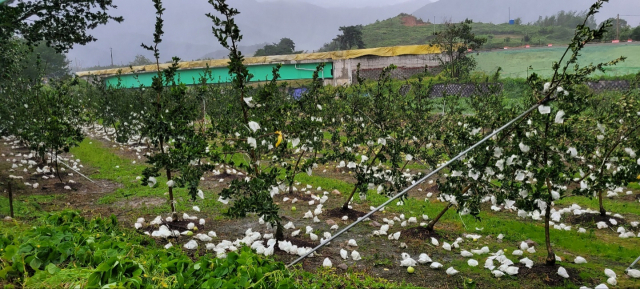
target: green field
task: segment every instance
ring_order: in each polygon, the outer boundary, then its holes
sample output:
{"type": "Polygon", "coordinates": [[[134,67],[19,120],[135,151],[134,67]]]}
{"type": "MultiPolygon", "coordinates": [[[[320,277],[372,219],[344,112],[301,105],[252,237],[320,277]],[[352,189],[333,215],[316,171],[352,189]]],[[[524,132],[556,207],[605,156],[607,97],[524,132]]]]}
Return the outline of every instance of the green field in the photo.
{"type": "MultiPolygon", "coordinates": [[[[553,61],[557,61],[566,49],[566,47],[539,48],[507,50],[486,52],[480,52],[479,55],[474,55],[478,63],[477,70],[490,74],[494,73],[499,65],[503,69],[501,73],[502,77],[511,78],[526,78],[528,74],[534,72],[544,76],[549,76],[552,72],[551,68],[553,61]],[[526,70],[530,65],[533,69],[526,70]]],[[[640,43],[624,43],[622,44],[603,44],[586,47],[583,51],[579,63],[584,66],[591,63],[595,64],[612,60],[621,56],[628,57],[626,61],[614,67],[607,68],[606,76],[617,76],[633,74],[640,72],[640,43]]],[[[597,75],[602,75],[602,73],[597,73],[597,75]]]]}

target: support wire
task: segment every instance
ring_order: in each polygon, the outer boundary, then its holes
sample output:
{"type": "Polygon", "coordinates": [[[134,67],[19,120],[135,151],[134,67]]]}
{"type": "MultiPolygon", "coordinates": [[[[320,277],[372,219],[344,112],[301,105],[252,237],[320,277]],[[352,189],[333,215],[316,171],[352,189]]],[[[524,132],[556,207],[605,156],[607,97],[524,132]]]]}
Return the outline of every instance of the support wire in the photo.
{"type": "Polygon", "coordinates": [[[462,152],[444,164],[428,174],[384,203],[349,225],[324,242],[306,253],[286,266],[287,268],[296,264],[311,254],[327,244],[359,223],[365,220],[373,214],[386,206],[390,203],[399,198],[415,187],[422,183],[449,165],[462,157],[472,150],[476,148],[503,130],[507,128],[543,104],[551,100],[550,98],[545,98],[537,104],[495,131],[488,135],[477,143],[462,152]]]}

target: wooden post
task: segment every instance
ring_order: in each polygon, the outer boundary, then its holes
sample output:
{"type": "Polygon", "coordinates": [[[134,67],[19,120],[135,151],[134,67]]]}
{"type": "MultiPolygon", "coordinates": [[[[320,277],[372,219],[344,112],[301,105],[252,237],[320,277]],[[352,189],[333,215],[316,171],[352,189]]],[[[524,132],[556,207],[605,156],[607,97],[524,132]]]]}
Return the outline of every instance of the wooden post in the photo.
{"type": "Polygon", "coordinates": [[[10,214],[11,218],[14,218],[13,198],[11,183],[11,181],[8,181],[8,188],[9,200],[10,214]]]}

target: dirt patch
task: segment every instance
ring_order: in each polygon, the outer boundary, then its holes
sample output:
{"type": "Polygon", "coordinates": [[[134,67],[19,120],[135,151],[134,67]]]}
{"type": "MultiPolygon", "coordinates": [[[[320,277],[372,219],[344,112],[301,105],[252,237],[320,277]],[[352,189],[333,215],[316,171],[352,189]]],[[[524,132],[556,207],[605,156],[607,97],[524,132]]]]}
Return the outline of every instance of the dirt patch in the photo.
{"type": "Polygon", "coordinates": [[[638,202],[640,199],[640,194],[633,194],[629,195],[625,195],[619,198],[625,201],[627,201],[638,202]]]}
{"type": "MultiPolygon", "coordinates": [[[[366,213],[351,209],[345,210],[342,209],[342,207],[338,207],[331,210],[326,211],[323,215],[326,217],[333,218],[340,218],[340,219],[345,216],[348,216],[348,220],[354,221],[361,217],[362,217],[367,214],[366,213]]],[[[373,219],[373,215],[369,218],[373,219]]]]}
{"type": "MultiPolygon", "coordinates": [[[[104,132],[93,129],[90,129],[87,131],[89,134],[88,138],[90,138],[92,142],[96,142],[101,143],[103,147],[111,149],[112,152],[119,156],[139,162],[143,163],[146,159],[145,154],[148,152],[154,151],[150,144],[142,143],[134,143],[130,144],[118,143],[104,139],[104,132]],[[140,151],[136,150],[139,146],[140,151]]],[[[110,137],[116,138],[113,136],[108,136],[110,137]]]]}
{"type": "Polygon", "coordinates": [[[574,224],[593,225],[594,227],[596,223],[600,222],[604,222],[611,227],[623,225],[626,221],[624,219],[608,215],[602,216],[599,214],[583,214],[578,216],[574,215],[567,218],[567,222],[573,225],[574,224]],[[616,225],[612,224],[610,219],[614,219],[617,223],[616,225]]]}
{"type": "Polygon", "coordinates": [[[212,178],[219,179],[217,180],[221,179],[233,181],[233,180],[240,179],[244,178],[246,176],[242,176],[235,174],[229,174],[225,171],[227,170],[222,169],[222,172],[218,175],[212,175],[212,178]]]}
{"type": "Polygon", "coordinates": [[[299,201],[303,201],[307,202],[312,200],[312,199],[311,195],[308,195],[303,193],[297,192],[293,192],[295,193],[285,193],[281,194],[282,198],[287,197],[292,200],[295,198],[296,199],[299,201]]]}
{"type": "Polygon", "coordinates": [[[119,202],[114,203],[114,206],[119,207],[127,206],[131,208],[148,207],[154,207],[162,205],[167,203],[167,199],[163,198],[153,197],[148,197],[146,198],[135,198],[127,200],[117,201],[119,202]]]}
{"type": "Polygon", "coordinates": [[[409,16],[403,16],[401,20],[403,25],[408,27],[423,26],[428,25],[423,20],[419,19],[412,15],[407,15],[409,16]]]}
{"type": "Polygon", "coordinates": [[[443,237],[435,231],[430,231],[425,227],[420,227],[414,227],[406,229],[402,231],[401,232],[401,238],[409,239],[424,240],[430,240],[432,237],[438,240],[444,239],[443,238],[443,237]]]}
{"type": "Polygon", "coordinates": [[[519,272],[518,276],[523,277],[527,279],[533,279],[542,280],[546,285],[554,287],[561,287],[565,285],[565,283],[580,284],[582,283],[578,276],[579,276],[578,270],[570,268],[565,268],[570,278],[565,278],[559,275],[558,274],[558,269],[561,265],[548,266],[541,264],[535,265],[531,268],[528,268],[522,264],[519,264],[519,272]]]}

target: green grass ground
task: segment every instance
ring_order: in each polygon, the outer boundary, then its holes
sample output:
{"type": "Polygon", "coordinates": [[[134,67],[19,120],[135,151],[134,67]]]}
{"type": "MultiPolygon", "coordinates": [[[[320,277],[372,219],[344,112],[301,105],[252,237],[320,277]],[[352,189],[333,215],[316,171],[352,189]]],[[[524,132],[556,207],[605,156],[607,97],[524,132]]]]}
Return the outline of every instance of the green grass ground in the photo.
{"type": "MultiPolygon", "coordinates": [[[[640,247],[635,246],[637,239],[621,239],[613,232],[591,229],[585,234],[579,234],[575,230],[568,232],[553,229],[551,233],[552,242],[557,254],[567,261],[579,256],[587,258],[590,262],[580,266],[566,262],[560,264],[565,267],[578,269],[583,277],[605,281],[602,272],[605,267],[613,269],[621,275],[623,270],[640,254],[640,247]]],[[[505,234],[505,239],[501,242],[491,238],[482,238],[475,247],[488,245],[493,251],[502,248],[513,251],[522,240],[530,239],[539,244],[537,247],[538,253],[526,255],[537,264],[543,263],[546,255],[544,248],[544,228],[541,222],[517,219],[514,213],[483,211],[478,220],[470,216],[459,217],[453,209],[443,216],[441,224],[437,226],[441,233],[453,236],[471,233],[494,236],[505,234]],[[476,228],[484,228],[478,232],[476,228]]],[[[135,181],[135,177],[142,171],[143,165],[133,164],[128,160],[115,154],[113,148],[106,148],[96,142],[84,141],[81,146],[71,151],[89,165],[100,167],[100,173],[91,176],[95,178],[104,178],[123,183],[125,187],[103,197],[100,202],[104,204],[112,204],[118,200],[132,196],[148,196],[163,197],[163,189],[142,187],[135,181]]],[[[518,279],[510,280],[499,280],[490,276],[488,270],[466,266],[466,259],[455,256],[445,265],[454,266],[466,276],[473,278],[480,286],[510,286],[518,284],[518,279]]],[[[403,206],[389,205],[384,215],[393,215],[403,213],[408,216],[419,216],[423,214],[435,216],[445,205],[434,200],[426,202],[422,199],[409,198],[403,206]]],[[[351,185],[345,180],[301,173],[297,177],[297,181],[327,190],[337,189],[343,192],[350,191],[351,185]]],[[[605,206],[614,212],[636,217],[640,214],[637,203],[614,200],[605,200],[605,206]]],[[[209,198],[203,202],[199,202],[201,209],[211,215],[218,215],[225,210],[214,198],[209,198]]],[[[577,197],[557,202],[563,207],[576,203],[584,207],[597,208],[597,201],[577,197]]],[[[371,193],[367,201],[360,201],[357,197],[355,202],[366,207],[379,205],[386,201],[385,197],[371,193]]],[[[289,204],[283,204],[283,210],[294,219],[300,217],[308,209],[303,204],[299,204],[300,209],[295,214],[288,211],[289,204]]],[[[145,209],[137,213],[165,213],[169,210],[163,206],[145,209]]],[[[620,286],[635,286],[637,282],[626,278],[619,278],[620,286]]],[[[418,245],[426,250],[436,250],[436,255],[442,254],[441,249],[431,248],[425,243],[418,245]]],[[[188,210],[188,204],[180,201],[178,211],[188,210]]],[[[475,244],[464,244],[467,249],[475,244]]],[[[477,258],[483,264],[485,257],[477,258]]],[[[388,261],[395,267],[395,261],[388,261]]],[[[177,195],[187,195],[178,191],[177,195]]]]}
{"type": "MultiPolygon", "coordinates": [[[[434,280],[433,288],[463,287],[464,278],[471,278],[481,288],[545,288],[544,281],[520,276],[497,279],[491,276],[488,270],[482,268],[486,256],[476,256],[481,265],[475,268],[467,265],[467,259],[454,252],[447,252],[426,242],[413,239],[400,239],[408,243],[410,252],[426,252],[435,259],[443,262],[446,268],[453,266],[462,273],[454,278],[447,278],[443,271],[434,271],[422,265],[416,266],[416,274],[407,274],[405,269],[398,266],[397,245],[381,237],[363,238],[356,236],[360,245],[358,249],[363,255],[363,261],[348,263],[356,268],[361,280],[371,277],[380,277],[397,282],[424,284],[425,280],[434,280]]],[[[619,288],[633,288],[638,286],[638,282],[623,275],[623,271],[640,253],[636,239],[620,239],[615,232],[606,230],[595,230],[584,224],[589,232],[582,234],[552,229],[551,240],[555,252],[563,258],[562,266],[577,270],[582,281],[589,285],[605,282],[604,268],[611,268],[619,274],[619,288]],[[590,262],[581,266],[570,263],[576,256],[583,256],[590,262]]],[[[122,205],[122,201],[139,198],[166,198],[164,180],[159,178],[160,187],[154,188],[140,186],[136,178],[143,170],[144,164],[133,164],[130,159],[119,154],[117,150],[94,140],[87,139],[78,148],[73,148],[71,152],[87,166],[97,169],[90,177],[97,179],[106,179],[124,185],[114,192],[98,198],[97,205],[114,208],[128,219],[132,220],[141,215],[148,217],[169,212],[169,208],[166,204],[135,209],[122,205]]],[[[546,255],[544,247],[544,228],[541,222],[517,219],[514,212],[493,212],[487,209],[481,213],[479,221],[470,216],[459,216],[453,209],[446,213],[435,229],[447,242],[452,243],[456,237],[475,232],[483,236],[476,242],[468,240],[461,247],[468,250],[488,246],[494,252],[499,249],[515,250],[521,241],[531,239],[538,244],[536,253],[524,255],[538,264],[542,264],[546,255]],[[500,241],[494,237],[503,233],[506,237],[500,241]]],[[[426,201],[415,191],[403,206],[389,205],[383,213],[377,214],[378,218],[391,218],[402,213],[408,216],[435,215],[446,205],[433,199],[426,201]]],[[[339,189],[344,194],[327,205],[326,209],[332,209],[338,205],[352,187],[346,175],[330,177],[315,172],[313,176],[298,174],[297,181],[327,190],[339,189]]],[[[227,208],[217,201],[217,189],[204,191],[208,198],[197,201],[203,214],[216,221],[229,222],[222,214],[227,208]]],[[[356,275],[344,275],[341,280],[337,276],[344,272],[335,269],[328,271],[305,268],[306,272],[298,271],[305,279],[317,281],[330,287],[356,275]]],[[[623,214],[630,220],[636,220],[640,214],[637,203],[614,199],[605,201],[605,206],[614,212],[623,214]]],[[[17,214],[23,216],[38,210],[29,203],[54,201],[65,196],[38,196],[21,194],[17,214]]],[[[295,213],[290,210],[291,203],[281,203],[282,214],[295,221],[299,228],[303,213],[314,208],[302,202],[296,204],[299,208],[295,213]]],[[[382,204],[387,198],[373,193],[364,202],[355,197],[355,202],[361,210],[382,204]]],[[[576,203],[584,207],[598,208],[594,200],[576,197],[556,202],[562,207],[576,203]]],[[[191,205],[186,199],[186,193],[180,189],[175,194],[186,201],[178,202],[178,212],[189,211],[191,205]]],[[[367,224],[360,224],[344,238],[352,238],[356,235],[368,234],[371,229],[367,224]]],[[[576,284],[566,282],[557,288],[579,288],[576,284]]],[[[3,213],[7,199],[0,197],[3,213]]],[[[253,222],[251,217],[234,223],[253,222]]],[[[305,287],[316,288],[310,281],[305,287]]],[[[392,230],[394,232],[401,229],[397,224],[392,230]]],[[[336,248],[323,250],[325,255],[336,248]]],[[[370,280],[368,284],[378,284],[376,280],[370,280]]],[[[629,187],[635,190],[639,188],[635,184],[629,187]]],[[[508,254],[516,262],[519,258],[508,254]]],[[[283,258],[283,262],[291,261],[283,258]]]]}
{"type": "MultiPolygon", "coordinates": [[[[526,78],[528,74],[534,72],[540,75],[550,77],[553,71],[551,68],[553,61],[557,61],[561,57],[567,46],[562,47],[519,49],[486,52],[482,52],[478,55],[474,55],[478,63],[477,71],[482,71],[490,75],[494,74],[499,65],[503,69],[501,76],[507,78],[526,78]],[[529,65],[533,68],[528,70],[529,65]]],[[[617,76],[633,74],[640,72],[640,43],[622,43],[620,44],[600,44],[585,47],[581,54],[579,62],[581,65],[596,64],[610,61],[622,56],[628,56],[627,60],[614,67],[606,68],[606,76],[617,76]]],[[[602,73],[596,73],[596,75],[602,75],[602,73]]]]}

